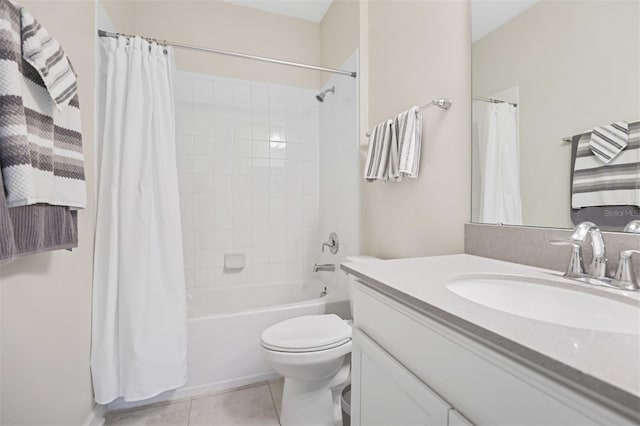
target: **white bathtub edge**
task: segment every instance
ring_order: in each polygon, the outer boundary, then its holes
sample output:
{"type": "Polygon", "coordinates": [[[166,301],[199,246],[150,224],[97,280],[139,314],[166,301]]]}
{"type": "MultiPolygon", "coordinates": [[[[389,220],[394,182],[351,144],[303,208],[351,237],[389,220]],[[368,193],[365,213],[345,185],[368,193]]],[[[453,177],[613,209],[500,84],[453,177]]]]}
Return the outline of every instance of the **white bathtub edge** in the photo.
{"type": "Polygon", "coordinates": [[[247,315],[259,314],[277,311],[294,309],[326,304],[328,300],[328,295],[317,298],[277,305],[262,307],[251,310],[245,310],[237,312],[223,313],[215,313],[203,316],[188,317],[188,321],[203,321],[212,319],[232,317],[247,315]]]}

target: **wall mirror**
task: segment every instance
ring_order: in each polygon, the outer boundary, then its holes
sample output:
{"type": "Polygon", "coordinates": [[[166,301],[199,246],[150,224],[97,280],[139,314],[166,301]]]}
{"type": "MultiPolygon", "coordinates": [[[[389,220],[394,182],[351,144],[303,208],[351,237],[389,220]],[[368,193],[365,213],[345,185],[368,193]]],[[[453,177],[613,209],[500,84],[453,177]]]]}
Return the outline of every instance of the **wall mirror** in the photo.
{"type": "Polygon", "coordinates": [[[640,219],[640,9],[638,1],[595,1],[527,0],[495,1],[472,0],[472,92],[473,96],[472,175],[472,221],[478,223],[568,228],[587,219],[607,230],[622,230],[628,222],[640,219]]]}

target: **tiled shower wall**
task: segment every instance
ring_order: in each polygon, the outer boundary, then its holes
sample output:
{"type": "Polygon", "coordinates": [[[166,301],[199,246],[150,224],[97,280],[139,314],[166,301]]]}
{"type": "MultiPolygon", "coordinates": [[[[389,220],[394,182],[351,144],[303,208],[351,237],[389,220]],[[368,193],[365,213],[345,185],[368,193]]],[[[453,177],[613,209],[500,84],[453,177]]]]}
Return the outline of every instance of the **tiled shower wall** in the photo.
{"type": "MultiPolygon", "coordinates": [[[[330,232],[337,232],[340,243],[339,251],[334,255],[327,250],[323,253],[317,248],[319,257],[323,263],[336,263],[336,272],[319,274],[338,298],[343,299],[348,297],[349,278],[339,268],[339,264],[346,261],[346,256],[359,254],[359,185],[360,179],[358,163],[359,159],[358,134],[358,103],[357,80],[339,75],[334,75],[322,89],[336,86],[335,94],[328,94],[320,108],[320,233],[321,241],[327,241],[330,232]]],[[[357,70],[357,55],[355,51],[340,69],[357,70]]]]}
{"type": "Polygon", "coordinates": [[[319,229],[319,104],[315,99],[315,90],[178,71],[176,77],[176,124],[178,164],[185,258],[185,273],[188,287],[199,287],[276,281],[305,280],[312,277],[312,266],[317,260],[320,238],[319,229]],[[239,271],[224,270],[224,254],[242,253],[246,255],[246,267],[239,271]]]}

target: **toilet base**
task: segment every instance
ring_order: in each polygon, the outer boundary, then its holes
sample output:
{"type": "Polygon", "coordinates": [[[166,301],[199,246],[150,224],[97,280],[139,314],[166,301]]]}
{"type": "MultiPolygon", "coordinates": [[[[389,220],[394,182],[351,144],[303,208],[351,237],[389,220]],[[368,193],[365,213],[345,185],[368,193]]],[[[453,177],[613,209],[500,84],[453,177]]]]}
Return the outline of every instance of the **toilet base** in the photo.
{"type": "Polygon", "coordinates": [[[347,363],[332,377],[320,381],[298,380],[289,377],[285,378],[284,385],[280,420],[282,426],[334,426],[341,422],[340,395],[341,391],[350,379],[350,364],[347,363]]]}
{"type": "Polygon", "coordinates": [[[285,378],[283,393],[281,413],[281,426],[334,426],[336,421],[334,417],[334,404],[331,386],[329,386],[331,379],[319,381],[305,381],[289,378],[285,378]]]}

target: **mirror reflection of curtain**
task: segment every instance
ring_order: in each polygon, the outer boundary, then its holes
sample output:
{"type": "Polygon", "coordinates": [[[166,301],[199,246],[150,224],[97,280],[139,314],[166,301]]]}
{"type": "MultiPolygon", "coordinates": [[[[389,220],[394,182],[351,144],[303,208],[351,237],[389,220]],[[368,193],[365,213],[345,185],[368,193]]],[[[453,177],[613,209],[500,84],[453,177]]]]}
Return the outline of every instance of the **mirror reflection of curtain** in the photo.
{"type": "Polygon", "coordinates": [[[474,202],[473,220],[482,223],[498,223],[514,225],[523,225],[520,186],[520,156],[517,117],[517,107],[507,103],[493,103],[478,101],[473,101],[474,129],[473,133],[474,167],[474,194],[478,194],[474,202]]]}

